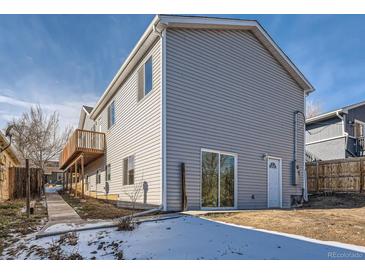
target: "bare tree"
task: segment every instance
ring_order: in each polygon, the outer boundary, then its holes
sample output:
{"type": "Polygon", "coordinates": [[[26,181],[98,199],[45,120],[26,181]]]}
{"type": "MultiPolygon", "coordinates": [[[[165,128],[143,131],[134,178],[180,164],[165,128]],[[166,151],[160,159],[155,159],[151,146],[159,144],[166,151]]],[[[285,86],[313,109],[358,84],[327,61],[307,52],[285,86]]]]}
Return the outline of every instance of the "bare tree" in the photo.
{"type": "Polygon", "coordinates": [[[132,206],[132,216],[133,216],[135,209],[137,201],[141,196],[143,188],[143,182],[144,184],[143,177],[141,181],[142,182],[135,183],[134,182],[133,187],[126,191],[125,192],[125,193],[129,198],[131,202],[132,206]]]}
{"type": "Polygon", "coordinates": [[[306,118],[311,118],[318,115],[322,113],[322,108],[320,104],[312,100],[308,100],[306,103],[306,118]]]}
{"type": "Polygon", "coordinates": [[[119,219],[117,223],[118,230],[123,231],[130,231],[134,229],[136,224],[134,220],[134,215],[137,201],[141,195],[142,190],[144,185],[143,176],[142,177],[142,181],[138,183],[134,183],[132,187],[125,191],[124,192],[129,198],[131,202],[132,206],[132,214],[128,216],[125,216],[119,219]]]}
{"type": "Polygon", "coordinates": [[[22,156],[24,158],[29,158],[30,160],[35,166],[44,170],[45,165],[52,159],[56,158],[62,150],[70,135],[72,128],[68,127],[62,131],[59,126],[59,115],[56,111],[50,115],[46,115],[43,109],[39,105],[35,107],[31,107],[30,111],[22,114],[22,115],[19,119],[15,119],[9,124],[13,126],[13,138],[15,146],[22,156]]]}

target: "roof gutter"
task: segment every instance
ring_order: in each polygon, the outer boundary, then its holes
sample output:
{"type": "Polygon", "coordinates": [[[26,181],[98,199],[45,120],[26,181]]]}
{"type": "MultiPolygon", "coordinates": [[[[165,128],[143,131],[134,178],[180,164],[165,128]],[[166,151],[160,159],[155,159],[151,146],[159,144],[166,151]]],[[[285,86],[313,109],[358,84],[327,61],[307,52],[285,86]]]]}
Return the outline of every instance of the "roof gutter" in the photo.
{"type": "Polygon", "coordinates": [[[341,113],[342,113],[346,112],[342,109],[338,109],[338,110],[333,111],[321,114],[317,116],[310,118],[306,119],[306,124],[314,123],[315,122],[325,119],[337,116],[337,117],[343,116],[338,116],[340,112],[341,113]]]}

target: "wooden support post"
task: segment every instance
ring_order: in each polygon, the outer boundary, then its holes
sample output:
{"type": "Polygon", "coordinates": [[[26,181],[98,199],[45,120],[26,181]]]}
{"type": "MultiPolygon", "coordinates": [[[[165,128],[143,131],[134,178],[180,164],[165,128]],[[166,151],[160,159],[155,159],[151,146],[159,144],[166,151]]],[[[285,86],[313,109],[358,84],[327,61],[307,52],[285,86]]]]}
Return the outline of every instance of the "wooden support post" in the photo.
{"type": "Polygon", "coordinates": [[[320,162],[316,161],[316,191],[318,194],[319,190],[319,163],[320,162]]]}
{"type": "Polygon", "coordinates": [[[77,161],[75,161],[75,178],[74,176],[75,180],[75,197],[77,197],[77,192],[78,178],[78,172],[77,165],[77,161]]]}
{"type": "Polygon", "coordinates": [[[62,176],[62,188],[64,191],[65,185],[65,174],[63,171],[62,176]]]}
{"type": "Polygon", "coordinates": [[[182,211],[185,211],[187,208],[187,203],[186,188],[185,171],[185,163],[181,163],[181,195],[182,193],[181,199],[182,207],[182,211]]]}
{"type": "Polygon", "coordinates": [[[70,167],[69,175],[70,181],[70,188],[69,193],[72,194],[72,188],[73,182],[72,167],[70,167]]]}
{"type": "Polygon", "coordinates": [[[65,191],[66,187],[66,173],[64,170],[63,175],[63,191],[65,191]]]}
{"type": "Polygon", "coordinates": [[[84,198],[84,155],[82,155],[81,158],[81,177],[82,183],[81,196],[83,200],[84,198]]]}
{"type": "Polygon", "coordinates": [[[68,193],[68,190],[70,182],[68,176],[68,172],[67,168],[65,172],[66,176],[66,189],[68,193]]]}
{"type": "Polygon", "coordinates": [[[66,189],[64,190],[68,191],[68,182],[69,184],[68,179],[68,170],[66,170],[65,173],[66,187],[66,189]]]}
{"type": "Polygon", "coordinates": [[[30,215],[30,172],[29,163],[29,159],[27,159],[25,160],[26,168],[26,210],[27,216],[29,219],[30,215]]]}

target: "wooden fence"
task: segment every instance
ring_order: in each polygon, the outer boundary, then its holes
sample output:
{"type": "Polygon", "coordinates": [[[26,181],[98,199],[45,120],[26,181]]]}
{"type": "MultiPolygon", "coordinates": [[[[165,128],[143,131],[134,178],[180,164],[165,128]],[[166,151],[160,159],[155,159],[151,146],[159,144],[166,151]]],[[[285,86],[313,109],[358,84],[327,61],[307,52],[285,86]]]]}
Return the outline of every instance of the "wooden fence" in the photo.
{"type": "Polygon", "coordinates": [[[364,167],[365,161],[365,157],[360,157],[358,158],[353,158],[334,160],[313,162],[306,164],[307,174],[307,180],[308,190],[310,193],[323,192],[362,192],[365,188],[364,181],[365,171],[364,167]]]}
{"type": "MultiPolygon", "coordinates": [[[[26,197],[26,169],[23,167],[10,167],[9,170],[9,198],[12,199],[22,198],[26,197]]],[[[33,198],[40,195],[42,190],[42,181],[43,177],[42,174],[42,170],[37,168],[30,168],[30,193],[33,198]]]]}

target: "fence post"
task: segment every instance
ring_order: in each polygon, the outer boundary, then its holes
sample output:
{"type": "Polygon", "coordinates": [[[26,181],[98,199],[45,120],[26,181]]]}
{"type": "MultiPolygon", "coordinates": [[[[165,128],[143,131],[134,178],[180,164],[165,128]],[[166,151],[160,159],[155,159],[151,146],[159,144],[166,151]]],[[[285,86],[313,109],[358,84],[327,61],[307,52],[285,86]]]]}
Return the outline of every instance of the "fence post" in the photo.
{"type": "Polygon", "coordinates": [[[29,163],[29,159],[24,160],[26,161],[26,210],[27,216],[29,219],[30,215],[30,176],[29,163]]]}
{"type": "Polygon", "coordinates": [[[319,163],[320,162],[316,161],[316,191],[318,194],[319,190],[319,163]]]}
{"type": "Polygon", "coordinates": [[[361,193],[363,189],[364,180],[363,179],[363,162],[361,157],[360,160],[360,183],[359,192],[361,193]]]}

